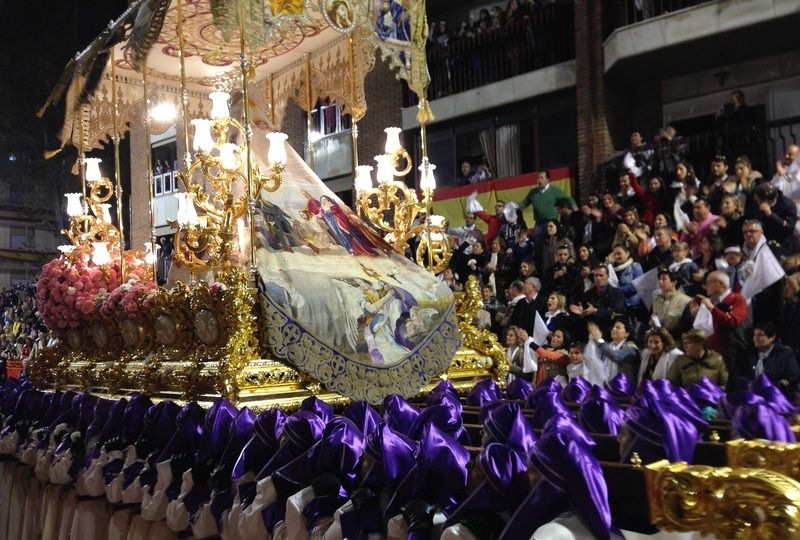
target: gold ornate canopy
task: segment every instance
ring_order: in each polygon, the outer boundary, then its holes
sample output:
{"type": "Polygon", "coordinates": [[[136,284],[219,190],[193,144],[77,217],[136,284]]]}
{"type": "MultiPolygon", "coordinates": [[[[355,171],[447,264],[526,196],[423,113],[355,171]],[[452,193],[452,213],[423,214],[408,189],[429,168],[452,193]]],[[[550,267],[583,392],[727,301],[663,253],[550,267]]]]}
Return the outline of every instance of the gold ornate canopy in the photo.
{"type": "MultiPolygon", "coordinates": [[[[179,61],[180,44],[178,19],[181,15],[188,109],[192,115],[200,116],[210,108],[208,93],[219,87],[235,91],[240,87],[240,49],[238,13],[243,14],[251,81],[250,104],[273,129],[280,129],[289,99],[307,111],[321,98],[333,99],[358,122],[367,112],[363,80],[375,64],[377,48],[382,59],[423,98],[428,84],[425,48],[427,29],[424,0],[207,0],[137,0],[83,51],[71,61],[43,109],[64,100],[66,112],[60,142],[80,146],[81,132],[84,149],[98,148],[113,134],[110,61],[114,58],[120,130],[125,130],[143,96],[141,70],[147,73],[151,102],[171,101],[178,105],[181,97],[179,61]]],[[[153,125],[156,132],[169,127],[153,125]]]]}

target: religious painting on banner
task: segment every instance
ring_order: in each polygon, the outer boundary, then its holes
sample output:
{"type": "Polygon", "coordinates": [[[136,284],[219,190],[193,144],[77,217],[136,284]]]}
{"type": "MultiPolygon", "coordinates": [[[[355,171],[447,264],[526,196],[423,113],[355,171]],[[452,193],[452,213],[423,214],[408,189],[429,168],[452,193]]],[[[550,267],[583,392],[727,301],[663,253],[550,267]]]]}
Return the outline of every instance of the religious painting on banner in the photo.
{"type": "Polygon", "coordinates": [[[411,57],[412,38],[410,0],[374,0],[375,26],[375,31],[381,42],[382,48],[391,52],[394,57],[400,60],[402,66],[407,69],[410,67],[411,57]]]}
{"type": "MultiPolygon", "coordinates": [[[[446,370],[458,346],[459,339],[456,324],[453,295],[445,284],[433,275],[401,256],[333,194],[295,152],[288,148],[288,158],[281,187],[273,193],[264,192],[259,196],[254,217],[257,267],[260,279],[262,305],[265,315],[264,342],[278,358],[313,376],[328,388],[348,397],[379,403],[388,393],[415,394],[429,380],[446,370]]],[[[255,159],[267,154],[263,135],[253,137],[255,159]]]]}
{"type": "Polygon", "coordinates": [[[356,23],[354,16],[352,7],[348,0],[324,0],[322,10],[326,20],[334,30],[341,32],[346,32],[352,30],[356,23]]]}

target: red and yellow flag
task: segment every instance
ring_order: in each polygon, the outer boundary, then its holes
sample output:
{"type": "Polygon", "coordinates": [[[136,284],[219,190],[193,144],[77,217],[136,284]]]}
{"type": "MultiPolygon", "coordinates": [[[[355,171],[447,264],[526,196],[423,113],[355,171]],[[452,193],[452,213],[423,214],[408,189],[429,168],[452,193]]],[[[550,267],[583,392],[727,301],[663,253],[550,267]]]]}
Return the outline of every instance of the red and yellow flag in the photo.
{"type": "MultiPolygon", "coordinates": [[[[452,227],[463,224],[466,200],[471,193],[478,191],[477,199],[488,213],[493,214],[496,201],[500,200],[504,202],[519,202],[523,200],[530,190],[537,186],[537,172],[527,174],[482,182],[472,185],[448,187],[437,189],[434,195],[433,213],[445,216],[452,227]]],[[[551,177],[551,184],[558,187],[570,196],[572,192],[572,176],[570,167],[562,167],[549,170],[551,177]]],[[[523,216],[527,225],[532,228],[534,222],[532,208],[530,206],[523,211],[523,216]]],[[[484,233],[487,225],[479,219],[477,223],[484,233]]]]}

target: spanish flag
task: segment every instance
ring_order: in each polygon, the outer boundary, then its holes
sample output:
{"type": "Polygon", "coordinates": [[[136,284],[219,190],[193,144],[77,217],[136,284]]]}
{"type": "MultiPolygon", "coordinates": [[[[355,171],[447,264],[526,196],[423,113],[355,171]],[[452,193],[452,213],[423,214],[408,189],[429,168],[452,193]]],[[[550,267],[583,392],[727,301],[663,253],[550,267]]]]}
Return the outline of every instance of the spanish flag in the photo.
{"type": "MultiPolygon", "coordinates": [[[[522,175],[481,182],[472,185],[448,187],[437,189],[434,193],[433,213],[444,216],[452,227],[462,225],[464,219],[466,200],[471,193],[478,191],[477,199],[490,215],[494,213],[494,204],[499,200],[506,202],[519,202],[523,200],[530,190],[537,186],[537,172],[522,175]]],[[[558,187],[569,195],[573,194],[571,169],[567,166],[549,170],[551,178],[551,184],[558,187]]],[[[528,226],[532,228],[534,222],[532,208],[530,206],[523,211],[524,220],[528,226]]],[[[487,229],[486,225],[481,219],[475,222],[484,233],[487,229]]]]}

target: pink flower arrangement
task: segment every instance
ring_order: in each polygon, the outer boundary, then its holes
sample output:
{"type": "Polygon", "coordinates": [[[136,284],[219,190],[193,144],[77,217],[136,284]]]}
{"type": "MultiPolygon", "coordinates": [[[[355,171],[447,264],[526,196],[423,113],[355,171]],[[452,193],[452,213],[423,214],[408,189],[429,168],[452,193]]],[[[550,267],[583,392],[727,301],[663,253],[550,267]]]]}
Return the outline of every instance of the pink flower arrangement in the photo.
{"type": "MultiPolygon", "coordinates": [[[[90,258],[90,250],[80,247],[74,251],[69,259],[63,257],[52,260],[43,266],[36,293],[37,308],[41,313],[45,323],[52,329],[64,329],[79,326],[81,322],[93,317],[109,299],[120,286],[119,250],[112,250],[112,263],[102,267],[92,265],[90,258]]],[[[147,267],[132,252],[125,252],[127,274],[134,280],[139,281],[148,273],[147,267]]],[[[138,290],[144,289],[143,284],[138,290]]],[[[151,283],[152,289],[156,287],[151,283]]]]}
{"type": "Polygon", "coordinates": [[[139,315],[140,310],[152,308],[152,301],[156,291],[156,284],[150,281],[143,281],[134,277],[110,293],[100,307],[100,313],[103,317],[112,318],[119,307],[129,317],[135,317],[139,315]]]}

